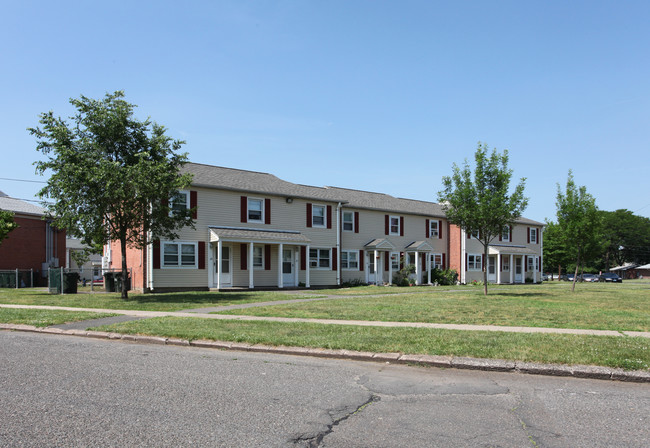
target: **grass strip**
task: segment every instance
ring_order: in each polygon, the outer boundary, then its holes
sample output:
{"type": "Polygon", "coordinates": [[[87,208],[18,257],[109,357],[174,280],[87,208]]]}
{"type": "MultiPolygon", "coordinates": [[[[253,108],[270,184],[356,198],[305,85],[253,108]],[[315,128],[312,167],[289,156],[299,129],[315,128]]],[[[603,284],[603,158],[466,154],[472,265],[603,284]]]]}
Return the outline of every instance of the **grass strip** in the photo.
{"type": "Polygon", "coordinates": [[[559,364],[576,364],[595,365],[635,370],[650,369],[650,339],[644,338],[492,332],[405,328],[386,328],[294,323],[229,321],[193,318],[181,318],[167,317],[128,322],[94,328],[98,330],[132,334],[153,335],[191,340],[202,339],[241,342],[258,344],[353,350],[388,353],[447,355],[559,364]]]}
{"type": "Polygon", "coordinates": [[[17,309],[0,308],[0,322],[5,323],[31,325],[38,327],[43,327],[100,318],[114,316],[114,314],[87,312],[81,312],[57,310],[17,309]]]}

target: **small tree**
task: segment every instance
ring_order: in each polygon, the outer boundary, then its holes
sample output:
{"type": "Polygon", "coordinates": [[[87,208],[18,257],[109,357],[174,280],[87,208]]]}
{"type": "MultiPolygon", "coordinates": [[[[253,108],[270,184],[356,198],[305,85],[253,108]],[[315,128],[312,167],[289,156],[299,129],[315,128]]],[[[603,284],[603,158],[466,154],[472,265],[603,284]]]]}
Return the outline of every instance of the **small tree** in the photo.
{"type": "Polygon", "coordinates": [[[557,222],[559,229],[559,237],[567,253],[575,263],[575,273],[571,291],[574,292],[580,266],[585,260],[599,252],[600,228],[600,220],[594,198],[586,190],[585,186],[577,187],[570,169],[564,193],[557,184],[557,222]]]}
{"type": "MultiPolygon", "coordinates": [[[[193,226],[192,210],[170,210],[168,200],[191,183],[191,175],[178,172],[187,159],[186,154],[176,153],[184,142],[172,139],[165,135],[165,128],[147,119],[140,122],[133,117],[134,106],[123,100],[124,92],[118,91],[99,100],[83,97],[69,100],[77,112],[71,119],[72,125],[48,112],[40,115],[41,128],[29,128],[30,133],[38,138],[37,151],[48,157],[43,161],[36,161],[36,171],[41,174],[52,172],[46,186],[38,193],[41,198],[52,198],[55,202],[47,207],[58,227],[65,228],[73,235],[80,237],[83,243],[92,246],[101,245],[118,240],[121,250],[122,279],[126,279],[128,271],[126,255],[127,247],[143,248],[155,237],[177,238],[177,231],[184,226],[193,226]]],[[[128,299],[127,282],[123,280],[121,296],[128,299]]]]}
{"type": "Polygon", "coordinates": [[[557,223],[551,222],[547,220],[544,235],[544,269],[549,272],[553,272],[557,268],[558,276],[558,280],[561,277],[563,269],[566,270],[570,261],[564,244],[562,240],[561,230],[557,223]]]}
{"type": "Polygon", "coordinates": [[[0,210],[0,245],[3,240],[7,238],[9,233],[19,227],[17,223],[15,222],[14,217],[14,213],[10,212],[11,211],[0,210]]]}
{"type": "Polygon", "coordinates": [[[484,295],[488,294],[487,269],[488,251],[490,242],[501,234],[505,226],[512,225],[520,217],[528,202],[528,198],[524,197],[525,178],[521,179],[513,192],[509,193],[509,185],[513,170],[508,169],[508,150],[499,155],[495,148],[488,157],[488,146],[479,142],[475,155],[475,170],[474,175],[466,159],[463,169],[453,164],[453,176],[443,178],[443,190],[438,193],[438,199],[442,203],[448,220],[470,234],[478,231],[478,239],[484,248],[483,261],[484,295]]]}

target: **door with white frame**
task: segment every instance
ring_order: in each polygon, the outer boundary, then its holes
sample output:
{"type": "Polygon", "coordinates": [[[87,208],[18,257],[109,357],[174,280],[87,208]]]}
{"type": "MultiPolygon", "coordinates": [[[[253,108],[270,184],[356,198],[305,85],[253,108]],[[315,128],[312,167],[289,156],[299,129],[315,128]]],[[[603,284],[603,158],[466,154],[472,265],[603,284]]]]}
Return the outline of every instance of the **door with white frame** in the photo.
{"type": "MultiPolygon", "coordinates": [[[[232,252],[230,246],[223,245],[221,253],[221,287],[228,287],[232,285],[232,275],[231,271],[232,263],[232,252]]],[[[215,259],[218,259],[218,247],[215,247],[215,259]]],[[[215,262],[215,273],[216,275],[219,264],[215,262]]],[[[217,282],[215,274],[215,284],[217,282]]]]}
{"type": "Polygon", "coordinates": [[[287,287],[291,287],[296,286],[296,275],[294,254],[294,250],[290,248],[283,248],[282,261],[282,278],[283,286],[287,287]]]}
{"type": "Polygon", "coordinates": [[[367,275],[366,282],[369,284],[374,284],[376,281],[376,269],[374,252],[369,250],[366,254],[366,269],[367,275]]]}
{"type": "Polygon", "coordinates": [[[515,283],[521,283],[522,281],[522,273],[523,269],[522,264],[522,257],[520,256],[516,256],[514,262],[515,260],[515,275],[514,280],[515,278],[515,283]]]}
{"type": "Polygon", "coordinates": [[[496,256],[494,255],[489,255],[488,258],[488,267],[487,265],[488,271],[488,282],[491,282],[496,283],[497,278],[496,273],[496,256]]]}

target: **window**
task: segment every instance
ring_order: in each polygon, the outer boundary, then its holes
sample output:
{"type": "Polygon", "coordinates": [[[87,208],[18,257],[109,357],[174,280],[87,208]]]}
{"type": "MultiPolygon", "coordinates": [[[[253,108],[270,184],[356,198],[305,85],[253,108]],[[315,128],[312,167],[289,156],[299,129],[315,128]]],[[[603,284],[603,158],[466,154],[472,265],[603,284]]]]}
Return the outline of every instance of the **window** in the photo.
{"type": "Polygon", "coordinates": [[[472,254],[468,254],[468,265],[467,270],[478,271],[478,270],[482,270],[482,255],[472,254]]]}
{"type": "Polygon", "coordinates": [[[264,247],[259,245],[253,247],[253,267],[256,268],[264,268],[264,253],[263,251],[264,247]]]}
{"type": "Polygon", "coordinates": [[[480,232],[477,230],[476,230],[471,233],[471,237],[475,239],[479,239],[480,235],[480,232]]]}
{"type": "Polygon", "coordinates": [[[163,260],[162,267],[179,267],[196,268],[197,262],[197,243],[177,243],[165,242],[163,245],[163,250],[162,252],[163,260]]]}
{"type": "Polygon", "coordinates": [[[530,243],[535,244],[537,243],[537,233],[538,229],[536,228],[530,228],[530,243]]]}
{"type": "Polygon", "coordinates": [[[352,212],[343,212],[343,230],[346,231],[350,231],[350,232],[354,231],[354,213],[352,212]]]}
{"type": "Polygon", "coordinates": [[[264,201],[261,199],[254,199],[248,198],[248,222],[263,222],[263,205],[264,201]]]}
{"type": "Polygon", "coordinates": [[[528,256],[527,259],[527,270],[531,271],[535,270],[535,261],[536,257],[530,256],[528,256]]]}
{"type": "Polygon", "coordinates": [[[326,224],[325,219],[325,206],[313,205],[312,208],[312,227],[325,227],[326,224]]]}
{"type": "Polygon", "coordinates": [[[510,270],[509,265],[509,260],[510,262],[509,256],[503,256],[501,257],[502,271],[507,272],[510,270]]]}
{"type": "Polygon", "coordinates": [[[169,205],[171,213],[179,212],[183,212],[189,208],[190,199],[189,198],[189,191],[179,191],[170,198],[169,205]]]}
{"type": "Polygon", "coordinates": [[[504,226],[501,237],[501,240],[506,242],[510,242],[510,226],[504,226]]]}
{"type": "Polygon", "coordinates": [[[347,251],[345,250],[341,252],[341,268],[344,269],[358,270],[359,266],[359,260],[358,255],[359,255],[357,251],[347,251]]]}
{"type": "Polygon", "coordinates": [[[442,254],[431,254],[431,269],[435,268],[442,269],[442,254]]]}
{"type": "Polygon", "coordinates": [[[399,271],[400,269],[400,253],[398,252],[392,252],[391,255],[391,262],[392,270],[395,271],[399,271]]]}
{"type": "Polygon", "coordinates": [[[330,249],[310,249],[309,260],[310,258],[310,267],[317,269],[326,269],[330,268],[330,249]]]}
{"type": "Polygon", "coordinates": [[[390,228],[390,234],[393,235],[400,235],[400,217],[396,216],[390,216],[389,221],[390,225],[389,230],[390,228]]]}
{"type": "Polygon", "coordinates": [[[439,223],[437,220],[431,220],[430,223],[430,237],[433,238],[437,238],[439,235],[439,231],[438,227],[439,223]]]}

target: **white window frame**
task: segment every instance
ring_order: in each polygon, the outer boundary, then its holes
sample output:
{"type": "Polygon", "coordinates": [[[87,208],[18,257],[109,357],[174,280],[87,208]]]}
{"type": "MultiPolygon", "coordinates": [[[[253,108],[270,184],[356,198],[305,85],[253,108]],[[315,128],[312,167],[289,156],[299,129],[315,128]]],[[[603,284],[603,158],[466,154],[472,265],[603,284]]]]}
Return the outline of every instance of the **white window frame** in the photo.
{"type": "Polygon", "coordinates": [[[327,209],[325,205],[312,205],[312,227],[324,228],[327,227],[327,216],[326,211],[327,209]],[[316,218],[320,218],[322,217],[322,224],[316,222],[316,218]],[[316,210],[322,210],[322,216],[321,215],[317,215],[316,210]]]}
{"type": "Polygon", "coordinates": [[[439,221],[437,220],[430,220],[430,238],[438,238],[439,234],[439,228],[438,230],[439,221]]]}
{"type": "Polygon", "coordinates": [[[354,232],[355,230],[354,212],[348,211],[344,211],[343,214],[343,220],[342,218],[343,226],[343,231],[350,232],[354,232]],[[346,228],[346,225],[349,225],[349,228],[346,228]],[[345,218],[349,217],[349,220],[345,218]]]}
{"type": "Polygon", "coordinates": [[[390,256],[391,260],[391,266],[393,271],[399,271],[400,269],[400,261],[401,263],[400,257],[400,253],[398,252],[391,252],[390,256]]]}
{"type": "Polygon", "coordinates": [[[509,272],[510,270],[510,257],[508,256],[503,256],[502,254],[501,259],[501,263],[502,267],[501,271],[504,272],[509,272]]]}
{"type": "Polygon", "coordinates": [[[341,268],[345,270],[359,270],[359,252],[351,250],[341,250],[341,268]]]}
{"type": "Polygon", "coordinates": [[[310,248],[309,255],[309,265],[310,269],[314,269],[327,270],[331,269],[331,249],[321,248],[310,248]],[[320,265],[326,261],[327,265],[320,265]]]}
{"type": "Polygon", "coordinates": [[[530,244],[537,244],[538,230],[537,228],[530,228],[530,244]]]}
{"type": "Polygon", "coordinates": [[[389,218],[389,234],[392,235],[400,235],[401,216],[390,215],[389,218]],[[394,226],[397,230],[395,231],[393,230],[394,226]],[[395,225],[393,222],[395,219],[395,225]]]}
{"type": "Polygon", "coordinates": [[[169,203],[170,215],[176,212],[175,211],[176,201],[174,200],[180,196],[185,196],[185,202],[184,206],[183,211],[190,209],[190,192],[186,190],[179,190],[169,199],[169,203]]]}
{"type": "Polygon", "coordinates": [[[438,269],[442,269],[442,254],[440,253],[431,253],[430,256],[431,269],[435,268],[433,267],[438,267],[438,269]]]}
{"type": "Polygon", "coordinates": [[[161,269],[197,269],[198,265],[198,242],[174,241],[161,241],[161,269]],[[184,246],[187,247],[193,247],[194,254],[194,260],[193,264],[183,264],[183,255],[182,251],[184,246]],[[176,246],[176,253],[177,261],[173,264],[166,262],[165,257],[166,253],[165,249],[169,246],[176,246]]]}
{"type": "Polygon", "coordinates": [[[527,270],[530,271],[534,271],[535,269],[535,265],[536,257],[532,256],[528,256],[527,259],[527,270]]]}
{"type": "Polygon", "coordinates": [[[254,245],[253,248],[253,268],[257,270],[263,270],[265,266],[264,265],[264,246],[260,245],[254,245]]]}
{"type": "Polygon", "coordinates": [[[264,222],[264,216],[265,212],[264,205],[264,199],[256,198],[248,198],[247,203],[247,222],[262,223],[264,222]],[[251,218],[251,210],[256,211],[251,206],[251,204],[256,204],[259,203],[259,209],[260,215],[259,219],[251,218]]]}
{"type": "Polygon", "coordinates": [[[471,232],[471,238],[476,239],[478,240],[480,236],[480,232],[477,230],[471,232]]]}
{"type": "Polygon", "coordinates": [[[482,254],[468,254],[467,270],[470,271],[482,271],[482,254]]]}
{"type": "Polygon", "coordinates": [[[503,242],[511,242],[510,227],[511,226],[504,226],[501,237],[503,242]]]}

